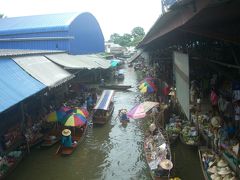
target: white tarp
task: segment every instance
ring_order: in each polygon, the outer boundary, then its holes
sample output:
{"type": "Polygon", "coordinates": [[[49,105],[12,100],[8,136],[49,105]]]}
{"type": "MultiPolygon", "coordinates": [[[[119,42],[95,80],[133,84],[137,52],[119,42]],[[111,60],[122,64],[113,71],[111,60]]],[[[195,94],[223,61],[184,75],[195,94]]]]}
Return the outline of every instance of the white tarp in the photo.
{"type": "Polygon", "coordinates": [[[20,57],[13,57],[12,59],[27,72],[33,77],[45,85],[51,88],[51,87],[55,87],[72,78],[74,76],[68,72],[52,62],[45,57],[43,56],[22,56],[20,57]]]}
{"type": "Polygon", "coordinates": [[[189,101],[189,61],[188,54],[178,53],[180,52],[174,52],[174,72],[176,80],[176,95],[179,102],[185,114],[188,119],[190,118],[189,107],[190,102],[189,101]]]}
{"type": "Polygon", "coordinates": [[[98,55],[71,55],[64,53],[60,53],[62,54],[56,54],[46,55],[47,58],[56,63],[62,66],[66,69],[94,69],[101,68],[106,69],[110,67],[111,66],[110,61],[107,60],[97,56],[98,55]]]}

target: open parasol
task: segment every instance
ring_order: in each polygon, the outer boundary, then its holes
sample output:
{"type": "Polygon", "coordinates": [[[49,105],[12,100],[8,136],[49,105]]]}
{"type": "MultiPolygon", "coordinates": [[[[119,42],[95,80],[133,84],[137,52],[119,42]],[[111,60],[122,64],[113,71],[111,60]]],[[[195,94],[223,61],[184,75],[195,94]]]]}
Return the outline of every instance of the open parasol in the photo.
{"type": "Polygon", "coordinates": [[[65,120],[61,121],[64,126],[72,126],[70,127],[82,126],[86,124],[87,123],[87,119],[82,115],[80,114],[72,113],[68,115],[63,119],[65,120]]]}
{"type": "Polygon", "coordinates": [[[127,115],[129,118],[136,119],[143,118],[147,115],[145,114],[154,107],[160,104],[158,102],[146,101],[144,102],[139,104],[135,106],[129,111],[128,110],[127,115]]]}

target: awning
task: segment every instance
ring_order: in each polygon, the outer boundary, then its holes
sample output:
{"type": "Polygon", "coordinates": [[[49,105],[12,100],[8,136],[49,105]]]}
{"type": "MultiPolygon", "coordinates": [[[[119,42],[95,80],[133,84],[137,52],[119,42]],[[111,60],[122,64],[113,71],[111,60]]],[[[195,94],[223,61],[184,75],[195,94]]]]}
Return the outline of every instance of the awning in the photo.
{"type": "Polygon", "coordinates": [[[131,63],[139,57],[143,52],[142,50],[138,50],[135,54],[133,54],[131,58],[128,59],[128,62],[131,63]]]}
{"type": "Polygon", "coordinates": [[[25,56],[23,57],[13,57],[12,59],[20,66],[31,75],[36,79],[43,83],[45,85],[51,88],[59,85],[72,78],[73,76],[71,74],[52,62],[47,59],[46,57],[42,56],[25,56]]]}
{"type": "Polygon", "coordinates": [[[62,54],[56,54],[46,55],[47,58],[52,61],[64,67],[64,69],[94,69],[101,68],[106,69],[110,67],[111,65],[109,61],[100,57],[99,57],[96,55],[71,55],[64,53],[60,53],[62,54]]]}
{"type": "Polygon", "coordinates": [[[0,106],[0,112],[1,112],[7,109],[21,101],[26,98],[34,94],[35,94],[45,88],[46,88],[46,86],[35,79],[31,76],[15,63],[12,59],[8,58],[2,58],[4,59],[0,59],[0,106]]]}
{"type": "Polygon", "coordinates": [[[111,59],[111,67],[115,67],[122,62],[120,61],[122,60],[115,59],[111,59]]]}
{"type": "Polygon", "coordinates": [[[108,110],[109,106],[114,95],[114,90],[104,90],[100,98],[94,108],[95,110],[98,109],[104,110],[108,110]]]}

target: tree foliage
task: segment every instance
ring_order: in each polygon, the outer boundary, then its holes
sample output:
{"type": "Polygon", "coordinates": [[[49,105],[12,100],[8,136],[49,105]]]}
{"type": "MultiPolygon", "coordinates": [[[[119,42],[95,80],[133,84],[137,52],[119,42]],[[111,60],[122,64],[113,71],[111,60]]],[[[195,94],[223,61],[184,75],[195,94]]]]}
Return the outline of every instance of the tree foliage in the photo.
{"type": "Polygon", "coordinates": [[[127,33],[123,34],[122,36],[117,33],[115,33],[110,36],[110,40],[109,41],[114,43],[117,44],[118,44],[124,47],[135,46],[142,40],[145,34],[144,29],[141,27],[135,27],[131,32],[131,34],[127,33]]]}

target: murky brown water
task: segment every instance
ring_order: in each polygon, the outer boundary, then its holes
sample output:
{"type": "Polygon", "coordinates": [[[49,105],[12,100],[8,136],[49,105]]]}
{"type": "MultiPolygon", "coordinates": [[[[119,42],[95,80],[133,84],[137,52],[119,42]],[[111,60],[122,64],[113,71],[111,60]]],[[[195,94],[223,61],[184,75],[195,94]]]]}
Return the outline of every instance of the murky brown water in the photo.
{"type": "MultiPolygon", "coordinates": [[[[63,157],[55,155],[58,145],[52,147],[48,149],[42,149],[38,148],[32,149],[31,153],[27,156],[8,179],[11,180],[100,180],[147,180],[151,179],[143,152],[144,120],[131,120],[127,127],[123,127],[118,120],[115,119],[118,109],[125,108],[130,109],[136,102],[136,97],[138,94],[136,88],[132,88],[130,92],[116,92],[115,97],[115,110],[111,120],[105,126],[90,128],[88,132],[86,140],[81,144],[71,156],[63,157]]],[[[180,154],[176,154],[177,164],[178,165],[177,172],[181,174],[183,179],[189,180],[196,179],[196,174],[201,178],[200,169],[197,157],[197,152],[189,153],[184,146],[180,147],[178,145],[177,151],[188,156],[185,157],[180,154]],[[193,162],[193,166],[189,165],[193,162]]],[[[137,77],[132,67],[126,70],[126,77],[123,84],[137,85],[137,77]]]]}

